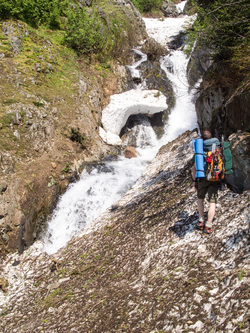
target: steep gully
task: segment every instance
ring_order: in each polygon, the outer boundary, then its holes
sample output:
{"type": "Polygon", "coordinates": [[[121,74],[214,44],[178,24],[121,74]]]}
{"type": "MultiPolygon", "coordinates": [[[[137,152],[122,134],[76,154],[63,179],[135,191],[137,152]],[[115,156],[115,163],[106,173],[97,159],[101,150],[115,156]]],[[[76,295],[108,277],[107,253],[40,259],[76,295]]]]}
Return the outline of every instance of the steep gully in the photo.
{"type": "MultiPolygon", "coordinates": [[[[197,127],[197,123],[193,101],[193,91],[189,92],[189,88],[186,76],[186,70],[188,59],[182,50],[170,50],[170,54],[160,59],[160,65],[173,85],[176,101],[164,129],[164,134],[159,140],[146,117],[130,131],[130,135],[136,137],[136,147],[138,155],[136,158],[128,159],[122,156],[115,160],[96,165],[84,170],[79,181],[71,185],[65,194],[61,197],[57,206],[47,224],[47,228],[43,236],[44,250],[50,254],[54,253],[68,242],[78,232],[121,198],[132,186],[142,173],[146,166],[154,157],[161,146],[172,140],[185,131],[197,127]]],[[[145,19],[146,28],[149,34],[165,47],[177,36],[187,20],[186,15],[176,18],[169,18],[162,22],[156,19],[145,19]]],[[[130,103],[136,100],[137,104],[131,107],[134,111],[130,114],[137,114],[146,97],[142,95],[148,92],[145,81],[140,80],[140,65],[147,60],[147,56],[138,49],[134,50],[136,57],[140,58],[130,67],[131,75],[135,82],[139,82],[129,93],[130,103]]],[[[120,94],[114,97],[118,100],[113,103],[112,108],[116,111],[119,106],[126,103],[124,95],[120,94]]],[[[162,100],[156,99],[154,106],[148,104],[145,109],[162,108],[162,100]]]]}
{"type": "MultiPolygon", "coordinates": [[[[144,149],[137,148],[144,160],[150,160],[149,150],[156,151],[160,145],[170,142],[159,149],[158,153],[131,190],[96,219],[88,224],[64,247],[52,255],[44,254],[43,243],[38,241],[21,255],[16,253],[9,256],[3,271],[4,276],[8,282],[7,293],[0,293],[0,303],[2,307],[0,327],[1,332],[114,332],[134,332],[138,333],[153,332],[249,332],[249,322],[247,316],[249,305],[248,289],[249,237],[249,201],[248,193],[240,195],[227,191],[221,192],[215,224],[215,232],[208,238],[194,228],[197,220],[196,205],[196,194],[191,185],[188,173],[190,169],[193,151],[190,142],[197,136],[196,132],[185,132],[175,140],[170,140],[186,129],[176,126],[172,132],[172,124],[182,124],[182,112],[177,119],[173,116],[178,113],[176,107],[170,115],[166,134],[160,142],[156,139],[154,147],[148,146],[144,149]]],[[[92,170],[94,176],[87,174],[83,181],[95,180],[101,169],[111,172],[101,174],[103,183],[112,182],[111,192],[119,180],[124,180],[123,164],[131,161],[132,175],[139,158],[127,160],[121,156],[118,161],[104,164],[92,170]],[[121,173],[116,177],[113,173],[119,163],[121,167],[121,173]]],[[[94,187],[83,195],[80,185],[81,181],[71,186],[73,191],[69,193],[68,201],[73,201],[73,196],[82,198],[93,191],[94,187]],[[74,190],[79,186],[78,192],[74,190]]],[[[193,105],[184,100],[178,108],[194,113],[193,105]]],[[[89,202],[93,212],[99,207],[99,203],[89,202]]],[[[172,71],[172,67],[165,57],[164,65],[172,71]]],[[[63,213],[60,222],[60,227],[65,218],[63,213]]],[[[178,89],[180,96],[188,96],[178,89]]],[[[173,52],[180,57],[181,52],[173,52]]],[[[129,173],[129,165],[124,170],[129,173]]],[[[109,198],[109,193],[103,195],[109,198]]]]}

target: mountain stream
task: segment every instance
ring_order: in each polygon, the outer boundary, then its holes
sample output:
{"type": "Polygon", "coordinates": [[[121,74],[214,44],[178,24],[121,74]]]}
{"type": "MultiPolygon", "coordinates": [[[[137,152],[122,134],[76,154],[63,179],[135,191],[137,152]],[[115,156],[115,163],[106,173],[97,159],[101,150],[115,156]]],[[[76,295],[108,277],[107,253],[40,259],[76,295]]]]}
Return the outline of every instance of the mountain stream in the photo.
{"type": "MultiPolygon", "coordinates": [[[[147,166],[152,160],[161,146],[174,139],[180,134],[187,130],[191,130],[197,127],[197,122],[194,104],[192,101],[193,95],[189,90],[186,74],[188,59],[182,50],[171,50],[170,54],[160,59],[161,68],[165,71],[170,81],[172,82],[176,100],[175,107],[172,109],[165,127],[165,133],[159,141],[155,133],[149,123],[145,122],[137,126],[136,130],[137,140],[136,148],[138,155],[136,158],[127,159],[123,156],[119,156],[117,160],[110,161],[92,166],[89,170],[84,170],[80,176],[80,180],[70,185],[66,193],[61,196],[56,208],[47,223],[47,228],[42,238],[45,253],[52,254],[65,245],[68,241],[88,224],[95,219],[109,207],[120,199],[133,185],[143,172],[147,166]]],[[[188,18],[181,14],[178,18],[166,18],[162,21],[157,19],[144,19],[149,36],[153,37],[157,41],[166,47],[169,41],[180,32],[188,18]]],[[[133,77],[139,77],[140,73],[138,69],[140,63],[147,60],[147,56],[138,50],[134,51],[142,58],[132,66],[128,66],[133,77]]],[[[178,10],[182,10],[186,1],[182,1],[178,10]]],[[[138,89],[146,89],[142,85],[135,87],[138,93],[138,89]]],[[[132,88],[131,95],[135,92],[132,88]]]]}

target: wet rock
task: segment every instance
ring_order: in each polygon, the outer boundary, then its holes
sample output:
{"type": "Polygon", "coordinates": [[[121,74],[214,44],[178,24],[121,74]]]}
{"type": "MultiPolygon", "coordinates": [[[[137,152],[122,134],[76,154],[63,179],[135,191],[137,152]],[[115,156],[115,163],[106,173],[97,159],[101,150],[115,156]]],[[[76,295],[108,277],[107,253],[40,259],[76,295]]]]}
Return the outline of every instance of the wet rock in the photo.
{"type": "Polygon", "coordinates": [[[249,131],[250,121],[249,105],[250,101],[250,94],[247,80],[241,81],[240,77],[233,78],[230,73],[230,69],[226,67],[225,68],[214,62],[206,71],[203,76],[201,84],[199,89],[200,93],[195,103],[199,127],[201,131],[205,129],[210,129],[218,137],[224,136],[227,137],[239,130],[245,131],[249,131]]]}
{"type": "Polygon", "coordinates": [[[167,49],[157,42],[154,38],[150,37],[145,41],[141,49],[143,53],[146,53],[149,61],[154,61],[159,60],[160,57],[164,55],[168,54],[168,53],[167,49]]]}
{"type": "Polygon", "coordinates": [[[187,74],[188,80],[190,87],[194,87],[196,83],[200,80],[203,75],[213,63],[212,56],[212,50],[206,47],[202,46],[197,43],[195,47],[190,56],[190,57],[187,68],[187,74]]]}
{"type": "Polygon", "coordinates": [[[230,146],[232,154],[233,162],[233,167],[234,173],[230,184],[240,192],[250,189],[250,134],[245,132],[240,132],[232,134],[229,138],[230,146]]]}
{"type": "Polygon", "coordinates": [[[181,32],[176,36],[168,43],[168,47],[171,49],[176,50],[182,47],[184,43],[185,39],[185,33],[183,32],[181,32]]]}
{"type": "Polygon", "coordinates": [[[126,147],[126,150],[125,148],[124,153],[125,157],[130,159],[131,158],[137,157],[137,153],[135,148],[133,147],[126,147]]]}
{"type": "Polygon", "coordinates": [[[174,102],[173,91],[172,85],[167,77],[166,73],[162,69],[159,63],[160,62],[150,61],[144,61],[139,67],[141,73],[141,77],[144,84],[147,88],[148,89],[157,89],[161,91],[166,97],[168,106],[172,106],[174,102]]]}

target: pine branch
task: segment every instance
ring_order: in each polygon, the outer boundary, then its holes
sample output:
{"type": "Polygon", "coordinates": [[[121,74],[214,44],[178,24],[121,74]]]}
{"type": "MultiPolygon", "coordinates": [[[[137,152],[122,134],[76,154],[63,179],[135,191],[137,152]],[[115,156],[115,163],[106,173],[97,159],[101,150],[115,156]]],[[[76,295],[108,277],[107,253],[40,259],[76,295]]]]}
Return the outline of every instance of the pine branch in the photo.
{"type": "Polygon", "coordinates": [[[221,9],[222,8],[237,4],[239,4],[244,2],[247,0],[240,0],[242,1],[233,2],[226,4],[224,4],[211,11],[208,13],[206,14],[209,15],[221,9]]]}

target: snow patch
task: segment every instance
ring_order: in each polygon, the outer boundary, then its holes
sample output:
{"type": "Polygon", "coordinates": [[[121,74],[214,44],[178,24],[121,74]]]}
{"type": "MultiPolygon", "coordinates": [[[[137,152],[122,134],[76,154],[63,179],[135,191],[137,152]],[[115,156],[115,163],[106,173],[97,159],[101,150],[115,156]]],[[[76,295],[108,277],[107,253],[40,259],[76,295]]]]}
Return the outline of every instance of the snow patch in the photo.
{"type": "Polygon", "coordinates": [[[183,16],[184,17],[172,18],[166,18],[163,20],[158,20],[150,18],[144,18],[144,20],[146,27],[148,35],[156,40],[157,42],[166,47],[169,42],[180,33],[180,31],[184,30],[186,26],[189,26],[194,19],[193,15],[189,17],[183,16]],[[161,31],[161,33],[158,32],[161,31]]]}
{"type": "Polygon", "coordinates": [[[143,114],[152,115],[159,112],[163,111],[167,108],[166,97],[161,93],[157,90],[131,90],[126,92],[119,94],[112,95],[110,101],[109,105],[102,111],[102,122],[104,130],[102,129],[99,130],[99,134],[106,143],[110,144],[114,144],[114,141],[118,140],[121,130],[126,123],[130,115],[143,114]]]}

